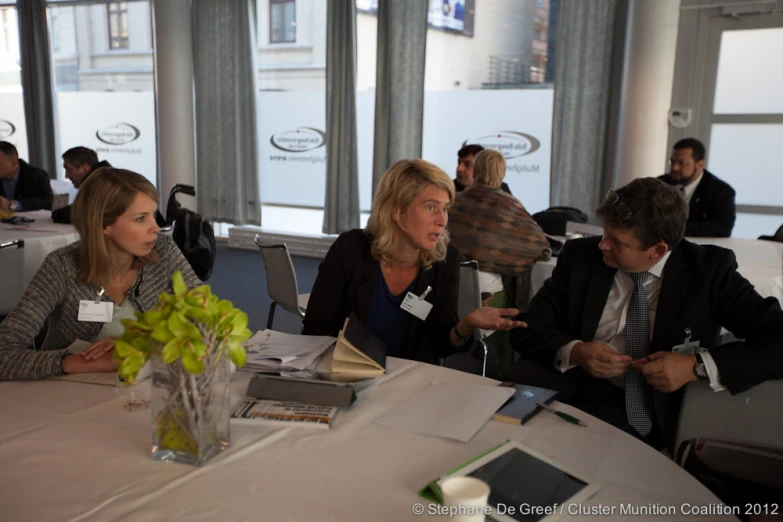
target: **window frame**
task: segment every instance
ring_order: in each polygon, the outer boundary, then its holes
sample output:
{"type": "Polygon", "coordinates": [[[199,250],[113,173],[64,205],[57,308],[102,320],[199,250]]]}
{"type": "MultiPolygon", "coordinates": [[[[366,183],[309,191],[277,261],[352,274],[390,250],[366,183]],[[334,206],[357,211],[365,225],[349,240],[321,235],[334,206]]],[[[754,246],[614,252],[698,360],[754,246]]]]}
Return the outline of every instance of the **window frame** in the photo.
{"type": "Polygon", "coordinates": [[[294,44],[297,40],[297,35],[296,26],[294,24],[293,39],[289,40],[285,39],[286,30],[283,27],[283,39],[277,40],[274,39],[273,22],[273,10],[275,5],[280,5],[284,6],[287,4],[293,4],[293,22],[296,23],[296,0],[269,0],[269,45],[284,44],[294,44]]]}
{"type": "Polygon", "coordinates": [[[127,33],[128,23],[128,1],[120,1],[118,2],[111,2],[107,3],[108,51],[121,51],[130,49],[129,42],[129,34],[127,33]],[[117,15],[117,24],[118,34],[115,35],[112,30],[112,15],[117,15]],[[123,16],[125,20],[126,34],[122,37],[122,25],[121,20],[123,16]],[[119,45],[115,47],[114,42],[118,42],[119,45]]]}

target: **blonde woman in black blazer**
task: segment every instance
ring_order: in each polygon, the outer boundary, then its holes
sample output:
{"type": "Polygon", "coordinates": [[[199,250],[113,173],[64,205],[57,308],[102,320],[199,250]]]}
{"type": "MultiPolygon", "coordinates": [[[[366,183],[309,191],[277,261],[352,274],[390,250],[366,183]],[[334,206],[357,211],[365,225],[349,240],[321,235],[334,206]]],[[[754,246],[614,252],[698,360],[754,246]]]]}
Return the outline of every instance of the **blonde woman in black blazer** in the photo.
{"type": "Polygon", "coordinates": [[[366,229],[345,232],[335,241],[321,265],[310,298],[304,322],[304,333],[308,335],[337,335],[347,317],[353,312],[387,345],[388,355],[431,362],[465,348],[468,340],[476,328],[504,330],[526,325],[505,318],[519,314],[517,309],[480,308],[459,321],[458,313],[459,271],[460,254],[448,242],[448,211],[454,200],[454,187],[450,178],[439,168],[421,159],[396,161],[385,173],[375,195],[372,214],[366,229]],[[433,307],[424,320],[401,309],[399,305],[409,292],[420,296],[430,287],[425,300],[433,307]]]}

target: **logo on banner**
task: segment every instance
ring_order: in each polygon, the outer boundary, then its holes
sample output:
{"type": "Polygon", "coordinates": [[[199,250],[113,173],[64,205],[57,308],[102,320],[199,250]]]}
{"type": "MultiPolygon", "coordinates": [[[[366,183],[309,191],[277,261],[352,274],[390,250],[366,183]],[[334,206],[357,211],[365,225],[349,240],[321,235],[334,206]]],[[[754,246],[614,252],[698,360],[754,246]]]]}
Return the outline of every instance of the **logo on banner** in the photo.
{"type": "Polygon", "coordinates": [[[469,143],[482,145],[485,149],[494,149],[501,152],[506,160],[531,154],[540,148],[541,144],[539,140],[532,135],[515,131],[501,131],[496,134],[479,137],[463,143],[463,146],[469,143]]]}
{"type": "Polygon", "coordinates": [[[281,151],[299,153],[310,151],[325,146],[325,132],[315,128],[309,127],[297,127],[296,129],[283,131],[273,134],[270,139],[270,144],[281,151]]]}
{"type": "Polygon", "coordinates": [[[0,140],[4,140],[14,134],[17,128],[10,122],[6,120],[0,120],[0,140]]]}
{"type": "Polygon", "coordinates": [[[134,141],[139,138],[141,133],[139,129],[133,125],[119,122],[113,125],[104,127],[96,131],[96,136],[98,140],[109,145],[116,145],[114,146],[124,145],[134,141]]]}

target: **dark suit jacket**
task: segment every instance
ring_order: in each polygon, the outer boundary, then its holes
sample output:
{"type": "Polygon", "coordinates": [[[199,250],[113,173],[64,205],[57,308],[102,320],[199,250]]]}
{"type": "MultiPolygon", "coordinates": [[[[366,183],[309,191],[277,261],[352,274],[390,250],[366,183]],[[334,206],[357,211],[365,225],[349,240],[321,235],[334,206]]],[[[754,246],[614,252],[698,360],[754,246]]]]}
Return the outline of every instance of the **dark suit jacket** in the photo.
{"type": "MultiPolygon", "coordinates": [[[[459,183],[457,179],[454,179],[455,191],[458,192],[462,192],[467,188],[460,183],[459,183]]],[[[506,183],[502,181],[500,188],[503,191],[509,194],[510,195],[512,195],[510,189],[506,183]]]]}
{"type": "MultiPolygon", "coordinates": [[[[783,378],[783,312],[775,298],[762,298],[747,280],[738,273],[735,255],[732,251],[714,246],[700,246],[684,240],[672,251],[664,269],[650,351],[666,351],[683,342],[685,328],[691,328],[693,338],[709,350],[718,368],[721,381],[733,395],[767,380],[783,378]],[[725,327],[743,341],[717,345],[721,327],[725,327]]],[[[556,351],[562,346],[574,340],[592,341],[612,284],[616,270],[605,265],[598,247],[599,237],[567,241],[551,277],[533,299],[522,319],[528,322],[530,328],[513,330],[512,337],[513,346],[524,355],[536,359],[548,368],[553,368],[556,351]]],[[[683,394],[683,388],[672,393],[654,392],[656,419],[672,448],[683,394]]],[[[578,368],[565,372],[578,382],[578,387],[589,386],[597,380],[578,368]]]]}
{"type": "MultiPolygon", "coordinates": [[[[52,211],[52,218],[55,223],[68,224],[72,223],[71,213],[72,209],[72,205],[68,205],[66,206],[52,211]]],[[[111,167],[111,164],[107,161],[104,160],[99,163],[85,176],[84,181],[94,172],[100,168],[105,167],[111,167]]]]}
{"type": "MultiPolygon", "coordinates": [[[[336,337],[346,318],[354,311],[363,323],[367,324],[380,264],[371,257],[371,238],[362,230],[356,229],[341,234],[330,249],[321,265],[308,302],[303,331],[304,335],[328,335],[336,337]]],[[[445,357],[456,352],[449,342],[450,330],[458,321],[459,265],[460,253],[449,244],[446,259],[421,272],[415,282],[414,294],[421,295],[428,286],[433,287],[426,300],[434,305],[425,322],[411,315],[404,348],[406,358],[434,363],[438,357],[445,357]]]]}
{"type": "MultiPolygon", "coordinates": [[[[732,187],[709,172],[705,169],[701,179],[691,199],[689,206],[689,217],[684,235],[692,237],[730,237],[736,218],[735,199],[735,192],[732,187]]],[[[675,185],[669,173],[658,178],[668,184],[675,185]]]]}
{"type": "Polygon", "coordinates": [[[0,195],[8,199],[19,201],[22,211],[28,211],[44,209],[51,209],[53,200],[53,193],[50,184],[50,178],[47,172],[41,169],[32,166],[22,160],[19,160],[19,175],[14,194],[5,194],[2,184],[0,184],[0,195]]]}

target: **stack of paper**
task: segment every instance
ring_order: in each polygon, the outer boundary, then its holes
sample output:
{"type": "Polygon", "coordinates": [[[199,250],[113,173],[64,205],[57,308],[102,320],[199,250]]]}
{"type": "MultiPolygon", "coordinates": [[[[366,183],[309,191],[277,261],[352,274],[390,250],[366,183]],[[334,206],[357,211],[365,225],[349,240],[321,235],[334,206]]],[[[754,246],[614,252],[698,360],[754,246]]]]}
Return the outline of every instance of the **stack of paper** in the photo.
{"type": "Polygon", "coordinates": [[[245,344],[247,351],[246,369],[253,370],[292,372],[314,369],[319,359],[327,349],[335,343],[336,338],[327,336],[309,336],[288,334],[271,330],[263,330],[251,337],[245,344]]]}

